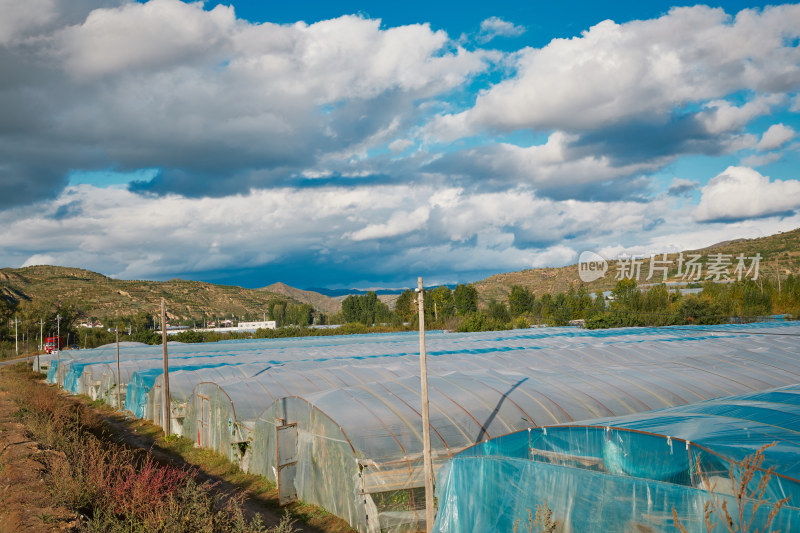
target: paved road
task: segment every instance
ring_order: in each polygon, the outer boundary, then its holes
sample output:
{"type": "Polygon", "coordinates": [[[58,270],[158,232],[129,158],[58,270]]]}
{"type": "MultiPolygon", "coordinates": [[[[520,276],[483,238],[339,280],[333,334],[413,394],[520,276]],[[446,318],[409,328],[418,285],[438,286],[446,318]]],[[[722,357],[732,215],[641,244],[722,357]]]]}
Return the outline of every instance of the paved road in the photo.
{"type": "Polygon", "coordinates": [[[18,358],[0,361],[0,367],[12,364],[34,358],[35,356],[34,354],[33,356],[25,357],[18,358]]]}

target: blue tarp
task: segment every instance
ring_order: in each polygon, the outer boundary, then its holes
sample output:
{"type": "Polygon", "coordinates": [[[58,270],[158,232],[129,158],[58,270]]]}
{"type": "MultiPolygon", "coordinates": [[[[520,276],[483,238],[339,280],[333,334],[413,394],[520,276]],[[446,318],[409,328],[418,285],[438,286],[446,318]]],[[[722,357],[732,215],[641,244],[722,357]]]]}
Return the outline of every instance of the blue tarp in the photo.
{"type": "MultiPolygon", "coordinates": [[[[732,492],[730,472],[732,466],[765,445],[775,443],[764,450],[762,470],[757,472],[749,488],[754,491],[766,468],[775,469],[764,496],[773,503],[788,495],[790,499],[773,528],[791,532],[800,528],[800,414],[800,384],[764,392],[758,392],[620,417],[615,417],[568,425],[533,428],[490,440],[462,451],[438,476],[439,512],[435,531],[464,531],[466,523],[481,524],[480,531],[511,531],[514,522],[546,499],[556,518],[571,523],[576,531],[629,529],[634,522],[675,532],[670,513],[673,505],[684,523],[702,530],[703,504],[711,496],[704,489],[708,481],[717,483],[716,492],[719,499],[732,492]],[[646,493],[648,504],[640,500],[646,493]]],[[[756,524],[763,523],[767,516],[757,515],[756,524]]],[[[733,467],[734,480],[740,473],[733,467]]]]}

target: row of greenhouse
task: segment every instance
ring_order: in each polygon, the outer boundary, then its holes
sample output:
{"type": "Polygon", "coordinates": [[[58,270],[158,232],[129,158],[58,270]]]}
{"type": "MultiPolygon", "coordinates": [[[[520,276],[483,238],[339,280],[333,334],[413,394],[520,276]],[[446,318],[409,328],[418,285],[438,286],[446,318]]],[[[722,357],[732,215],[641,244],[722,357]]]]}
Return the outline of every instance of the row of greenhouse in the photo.
{"type": "MultiPolygon", "coordinates": [[[[654,530],[675,531],[671,511],[674,504],[691,531],[702,527],[704,498],[709,494],[694,471],[700,462],[714,480],[725,480],[730,464],[767,441],[780,443],[767,451],[768,465],[776,467],[768,497],[792,496],[778,517],[783,531],[800,530],[796,509],[800,506],[798,437],[800,429],[800,324],[781,323],[600,330],[549,328],[476,333],[427,332],[430,427],[439,509],[435,526],[440,531],[512,531],[515,521],[546,499],[565,531],[617,530],[641,523],[654,530]]],[[[298,499],[321,506],[363,532],[426,530],[418,339],[417,334],[395,334],[239,340],[194,344],[168,343],[170,430],[223,454],[248,471],[277,482],[282,502],[298,499]]],[[[72,393],[85,394],[163,426],[163,347],[121,342],[118,373],[116,344],[90,350],[62,351],[59,357],[40,360],[40,371],[72,393]]]]}

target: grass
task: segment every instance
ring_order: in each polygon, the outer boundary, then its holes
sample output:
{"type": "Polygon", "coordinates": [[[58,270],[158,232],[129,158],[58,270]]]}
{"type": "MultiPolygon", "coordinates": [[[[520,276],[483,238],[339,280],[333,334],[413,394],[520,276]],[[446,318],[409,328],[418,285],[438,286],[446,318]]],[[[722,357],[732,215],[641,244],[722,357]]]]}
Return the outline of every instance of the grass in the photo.
{"type": "MultiPolygon", "coordinates": [[[[288,510],[292,518],[328,533],[353,533],[354,531],[346,521],[330,513],[318,506],[302,502],[295,502],[283,508],[279,504],[276,484],[262,476],[242,471],[237,464],[230,462],[227,457],[215,451],[206,448],[196,447],[193,440],[175,435],[165,437],[161,427],[141,419],[126,421],[125,426],[146,442],[146,447],[156,449],[177,457],[196,471],[223,481],[232,485],[236,488],[275,513],[281,513],[284,509],[288,510]]],[[[93,411],[108,417],[112,416],[121,418],[118,412],[104,403],[93,411]]],[[[94,404],[88,396],[76,396],[75,399],[86,405],[94,404]]]]}
{"type": "MultiPolygon", "coordinates": [[[[730,488],[736,503],[735,509],[728,509],[727,500],[719,497],[716,493],[716,481],[712,484],[698,462],[695,471],[710,494],[710,499],[704,504],[704,525],[707,532],[712,532],[720,525],[720,530],[732,533],[754,533],[772,531],[771,526],[782,507],[789,502],[790,496],[776,501],[771,501],[764,495],[774,472],[774,465],[764,471],[761,467],[764,461],[764,451],[770,447],[775,446],[776,442],[763,446],[755,453],[737,462],[733,461],[729,469],[730,488]],[[755,523],[758,511],[763,508],[769,511],[763,522],[755,523]],[[757,483],[753,483],[759,474],[757,483]]],[[[689,533],[679,518],[676,510],[673,506],[673,518],[677,529],[683,533],[689,533]]]]}
{"type": "Polygon", "coordinates": [[[199,482],[196,468],[180,468],[159,463],[148,453],[131,449],[114,441],[98,412],[88,407],[86,403],[60,394],[57,389],[37,382],[34,375],[15,365],[10,376],[6,373],[3,385],[19,408],[15,416],[23,423],[32,439],[57,452],[47,462],[47,483],[53,503],[80,512],[86,519],[81,526],[84,531],[155,532],[288,533],[295,531],[293,518],[287,515],[280,524],[272,528],[265,527],[257,513],[252,519],[246,519],[242,503],[244,496],[241,492],[226,496],[214,490],[210,484],[199,482]]]}
{"type": "MultiPolygon", "coordinates": [[[[560,522],[553,520],[552,513],[546,500],[542,504],[537,504],[535,516],[532,511],[528,508],[528,517],[526,522],[524,523],[527,533],[554,533],[560,522]]],[[[518,528],[522,519],[517,519],[514,524],[513,532],[518,533],[518,528]]]]}

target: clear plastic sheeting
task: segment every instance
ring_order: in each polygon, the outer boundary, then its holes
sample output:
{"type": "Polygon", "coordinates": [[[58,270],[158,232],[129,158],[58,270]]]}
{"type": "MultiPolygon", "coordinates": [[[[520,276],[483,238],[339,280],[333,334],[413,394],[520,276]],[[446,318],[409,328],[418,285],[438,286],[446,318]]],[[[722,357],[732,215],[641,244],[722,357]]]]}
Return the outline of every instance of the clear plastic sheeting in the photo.
{"type": "MultiPolygon", "coordinates": [[[[443,533],[478,532],[510,532],[515,530],[526,531],[529,512],[535,513],[538,505],[546,503],[552,511],[552,519],[559,522],[556,531],[581,533],[586,532],[617,531],[678,532],[672,513],[674,507],[686,531],[694,533],[705,532],[704,507],[711,495],[705,490],[638,478],[617,476],[590,470],[579,469],[509,457],[489,456],[460,456],[440,470],[437,484],[438,510],[433,531],[443,533]]],[[[784,507],[773,522],[773,531],[800,531],[800,509],[784,507]]],[[[763,506],[755,517],[755,524],[765,524],[770,508],[763,506]]],[[[735,497],[725,494],[717,494],[718,499],[726,501],[728,509],[736,509],[735,497]]]]}
{"type": "Polygon", "coordinates": [[[596,420],[587,423],[528,429],[475,445],[458,455],[438,476],[439,511],[435,530],[443,532],[463,531],[478,523],[481,531],[510,531],[516,519],[526,520],[527,511],[546,501],[566,530],[629,530],[634,526],[674,532],[671,510],[674,505],[680,521],[690,530],[703,531],[704,502],[713,496],[706,489],[713,486],[715,497],[727,500],[728,509],[737,514],[733,483],[739,474],[736,464],[765,446],[762,467],[755,472],[747,489],[755,492],[767,468],[775,469],[764,490],[765,503],[754,524],[763,525],[772,504],[785,497],[790,498],[772,528],[792,532],[800,526],[800,384],[775,390],[741,395],[628,416],[596,420]]]}
{"type": "MultiPolygon", "coordinates": [[[[201,344],[169,343],[171,429],[202,446],[216,449],[244,468],[277,481],[280,495],[288,500],[296,496],[344,518],[360,531],[413,531],[425,528],[418,334],[399,334],[240,340],[201,344]]],[[[765,324],[593,330],[549,328],[473,333],[427,332],[428,366],[432,448],[435,470],[468,447],[526,428],[629,415],[800,383],[800,325],[793,323],[765,324]]],[[[115,346],[95,350],[71,351],[70,362],[62,361],[64,376],[74,372],[76,388],[115,405],[117,389],[133,413],[162,424],[162,346],[120,346],[120,376],[116,375],[115,346]]]]}

